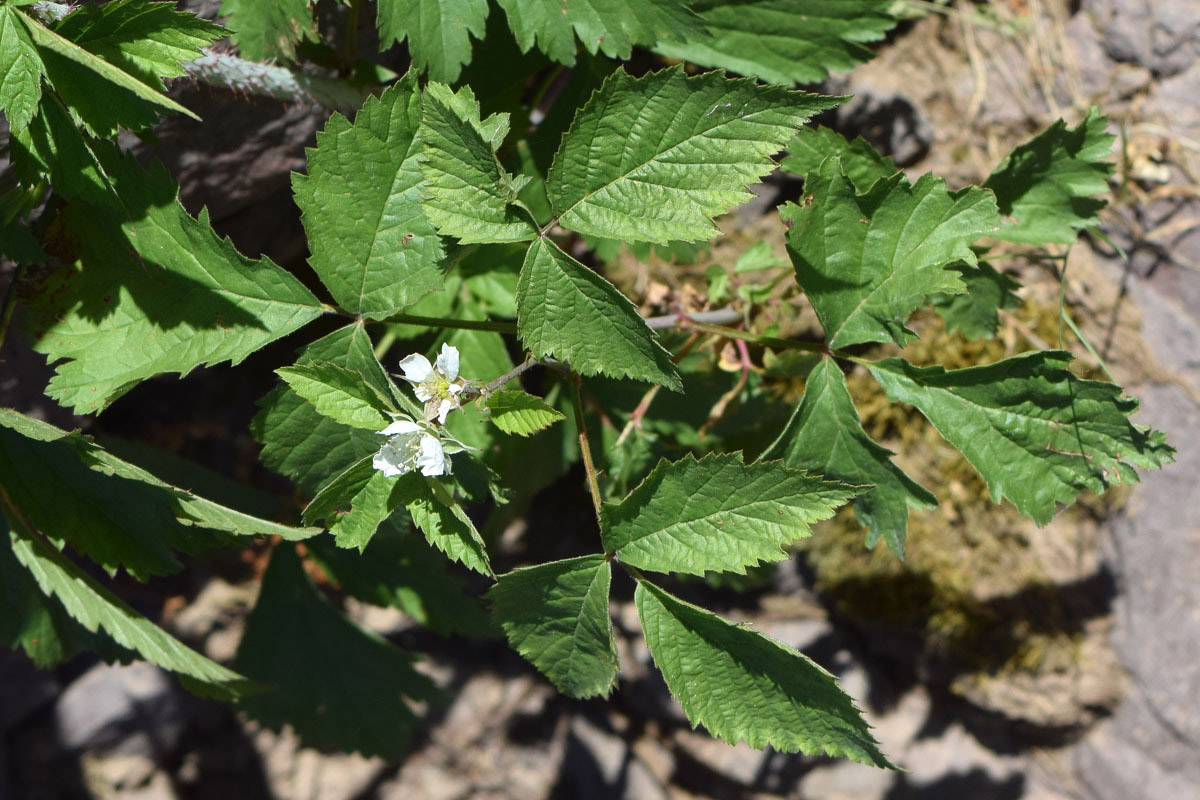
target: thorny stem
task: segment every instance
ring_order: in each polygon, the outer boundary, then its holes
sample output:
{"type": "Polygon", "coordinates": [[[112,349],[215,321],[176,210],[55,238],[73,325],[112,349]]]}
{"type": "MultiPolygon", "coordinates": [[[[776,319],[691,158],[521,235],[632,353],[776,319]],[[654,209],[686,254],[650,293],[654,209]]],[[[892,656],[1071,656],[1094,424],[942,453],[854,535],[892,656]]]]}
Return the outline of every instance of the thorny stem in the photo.
{"type": "Polygon", "coordinates": [[[602,501],[599,489],[597,474],[592,457],[587,432],[581,396],[581,377],[576,373],[571,375],[572,402],[578,433],[579,444],[587,478],[588,486],[598,521],[601,515],[602,501]]]}
{"type": "Polygon", "coordinates": [[[516,323],[503,321],[479,320],[471,320],[404,314],[395,314],[381,321],[388,323],[408,324],[444,328],[468,330],[488,331],[509,334],[517,333],[516,323]]]}
{"type": "Polygon", "coordinates": [[[729,405],[741,392],[747,384],[752,363],[744,340],[735,340],[739,354],[740,366],[740,377],[734,386],[720,398],[710,411],[708,418],[699,431],[700,436],[704,437],[711,428],[724,414],[729,405]]]}
{"type": "Polygon", "coordinates": [[[691,329],[735,340],[739,340],[786,349],[791,349],[817,353],[825,355],[836,355],[833,351],[824,344],[789,340],[757,334],[728,327],[695,321],[686,317],[682,317],[679,322],[679,326],[685,329],[691,329]]]}
{"type": "Polygon", "coordinates": [[[487,397],[501,388],[511,380],[519,376],[533,367],[542,364],[540,360],[530,355],[524,362],[486,384],[478,387],[469,386],[463,392],[463,400],[479,396],[487,397]]]}

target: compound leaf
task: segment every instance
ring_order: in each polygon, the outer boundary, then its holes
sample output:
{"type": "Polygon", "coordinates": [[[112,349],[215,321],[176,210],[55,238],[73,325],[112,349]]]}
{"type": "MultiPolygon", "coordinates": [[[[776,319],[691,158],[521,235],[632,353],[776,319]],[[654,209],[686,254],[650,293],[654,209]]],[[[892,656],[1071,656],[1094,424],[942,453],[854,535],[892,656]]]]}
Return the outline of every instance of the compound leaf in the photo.
{"type": "Polygon", "coordinates": [[[942,318],[948,332],[960,331],[969,339],[991,338],[996,332],[999,322],[999,310],[1011,308],[1018,304],[1018,298],[1012,293],[1021,286],[1017,281],[995,270],[990,264],[981,261],[975,268],[963,266],[956,267],[967,290],[965,294],[945,295],[936,295],[931,298],[932,306],[942,318]]]}
{"type": "Polygon", "coordinates": [[[551,241],[539,239],[529,247],[517,286],[518,331],[525,346],[538,358],[549,355],[569,361],[573,369],[582,374],[604,374],[616,377],[629,377],[663,385],[674,391],[682,391],[682,380],[668,353],[662,347],[630,301],[606,280],[562,251],[551,241]]]}
{"type": "Polygon", "coordinates": [[[366,481],[350,500],[351,509],[340,517],[330,527],[330,532],[334,535],[336,546],[344,548],[358,548],[360,552],[364,550],[379,527],[402,502],[402,490],[397,489],[401,476],[387,476],[374,468],[366,481]]]}
{"type": "Polygon", "coordinates": [[[464,64],[470,62],[472,49],[470,37],[483,38],[489,10],[487,0],[378,0],[378,23],[381,50],[386,48],[393,42],[400,43],[407,37],[413,65],[420,71],[427,71],[431,80],[447,83],[457,81],[464,64]]]}
{"type": "Polygon", "coordinates": [[[77,45],[137,78],[153,89],[166,91],[162,78],[185,75],[183,64],[203,56],[202,49],[228,33],[224,28],[190,13],[177,12],[173,3],[148,0],[118,0],[104,5],[81,5],[54,26],[56,32],[77,45]]]}
{"type": "Polygon", "coordinates": [[[305,746],[395,758],[400,755],[418,719],[408,703],[436,698],[437,690],[430,680],[413,668],[413,657],[347,620],[318,595],[293,548],[285,544],[274,549],[256,606],[248,618],[236,659],[237,668],[272,688],[244,700],[239,706],[248,716],[275,730],[290,723],[305,746]]]}
{"type": "Polygon", "coordinates": [[[317,136],[317,148],[308,150],[308,175],[293,175],[293,186],[311,251],[310,263],[342,309],[371,316],[385,316],[442,287],[442,273],[438,266],[445,253],[442,242],[420,208],[422,177],[418,162],[420,151],[420,99],[414,75],[410,73],[377,97],[368,98],[352,122],[335,113],[317,136]]]}
{"type": "Polygon", "coordinates": [[[588,52],[594,55],[599,50],[610,58],[627,59],[634,45],[648,47],[662,40],[684,41],[686,36],[703,36],[704,28],[699,19],[677,0],[581,0],[564,3],[559,0],[497,0],[505,11],[510,26],[522,51],[527,52],[535,45],[550,58],[566,65],[574,65],[576,58],[576,35],[588,52]]]}
{"type": "Polygon", "coordinates": [[[618,664],[609,611],[610,566],[603,553],[517,569],[499,577],[487,596],[491,602],[493,619],[501,625],[511,645],[535,666],[563,693],[578,698],[609,695],[615,682],[618,664]]]}
{"type": "Polygon", "coordinates": [[[508,114],[497,114],[481,120],[478,104],[467,87],[454,94],[444,85],[434,83],[426,87],[422,103],[422,136],[425,147],[420,162],[425,181],[422,200],[426,216],[444,234],[453,235],[464,243],[495,243],[531,240],[538,234],[531,216],[520,204],[517,197],[521,187],[501,165],[494,152],[508,131],[508,114]]]}
{"type": "Polygon", "coordinates": [[[667,684],[693,725],[703,725],[709,732],[733,745],[742,739],[753,748],[773,747],[779,751],[844,756],[864,764],[891,768],[850,697],[838,687],[833,676],[792,648],[674,597],[642,579],[634,595],[647,645],[667,684]]]}
{"type": "Polygon", "coordinates": [[[779,461],[744,464],[740,453],[710,454],[697,461],[691,454],[676,462],[660,461],[651,474],[620,503],[603,507],[601,519],[602,538],[606,551],[615,551],[621,562],[649,570],[703,575],[707,571],[730,571],[745,575],[745,568],[766,561],[778,561],[788,557],[783,547],[811,534],[809,524],[831,517],[838,508],[857,493],[857,488],[789,468],[779,461]]]}
{"type": "Polygon", "coordinates": [[[16,8],[6,5],[0,7],[0,110],[4,111],[10,128],[14,130],[24,129],[33,117],[42,94],[41,77],[44,71],[44,65],[31,37],[16,8]]]}
{"type": "Polygon", "coordinates": [[[473,570],[489,577],[493,575],[484,541],[468,516],[436,479],[409,473],[403,476],[397,490],[415,525],[422,531],[429,543],[454,560],[473,570]]]}
{"type": "Polygon", "coordinates": [[[32,575],[42,592],[56,599],[70,616],[91,633],[102,631],[120,645],[134,651],[147,660],[186,679],[186,685],[195,692],[227,700],[235,699],[257,689],[256,685],[241,675],[195,652],[135,611],[47,542],[10,517],[12,550],[16,558],[32,575]]]}
{"type": "Polygon", "coordinates": [[[228,239],[217,238],[204,211],[198,219],[188,215],[178,200],[177,186],[159,163],[146,173],[129,156],[114,155],[103,160],[125,207],[107,210],[76,202],[65,209],[65,225],[79,244],[82,266],[67,266],[51,278],[36,302],[41,318],[33,321],[36,349],[58,365],[46,393],[81,414],[101,410],[143,379],[167,372],[187,373],[198,366],[228,361],[236,363],[263,346],[299,328],[321,314],[321,303],[294,277],[265,258],[256,262],[239,254],[228,239]]]}
{"type": "MultiPolygon", "coordinates": [[[[319,413],[315,407],[285,384],[270,391],[260,402],[262,409],[252,422],[252,432],[263,446],[261,457],[267,467],[294,480],[305,491],[313,493],[333,477],[361,459],[378,451],[381,443],[380,437],[373,432],[344,425],[319,413]]],[[[308,345],[299,356],[297,366],[319,363],[332,363],[358,374],[368,382],[373,392],[389,393],[389,380],[374,354],[370,338],[362,322],[357,322],[336,331],[308,345]]]]}
{"type": "Polygon", "coordinates": [[[1099,211],[1107,202],[1095,196],[1108,192],[1107,179],[1114,169],[1110,160],[1114,136],[1105,132],[1108,120],[1093,107],[1085,119],[1073,130],[1061,119],[1030,141],[1015,148],[1001,163],[983,185],[995,193],[1000,212],[1015,223],[1003,226],[991,236],[1004,240],[1041,245],[1048,242],[1074,243],[1080,229],[1097,224],[1099,211]]]}
{"type": "Polygon", "coordinates": [[[859,343],[893,341],[902,346],[917,336],[903,324],[929,294],[962,292],[965,288],[953,265],[959,262],[974,266],[977,258],[968,245],[1000,224],[993,196],[987,191],[973,186],[954,193],[947,190],[944,180],[925,174],[912,186],[902,174],[878,181],[860,195],[835,156],[828,158],[805,181],[806,201],[803,205],[789,204],[779,210],[789,230],[785,238],[798,281],[822,321],[830,347],[840,348],[859,343]]]}
{"type": "Polygon", "coordinates": [[[1071,503],[1084,490],[1102,492],[1112,483],[1138,481],[1135,468],[1160,468],[1174,459],[1162,433],[1133,425],[1128,418],[1136,409],[1137,401],[1123,396],[1118,385],[1080,379],[1066,369],[1072,357],[1064,351],[1044,351],[1018,355],[993,364],[948,371],[939,366],[920,369],[899,358],[877,361],[869,368],[892,401],[910,403],[929,419],[946,440],[957,448],[984,478],[995,502],[1007,497],[1020,512],[1045,525],[1056,512],[1058,503],[1071,503]]]}
{"type": "Polygon", "coordinates": [[[242,56],[250,60],[261,61],[275,58],[292,60],[297,42],[314,34],[313,13],[309,6],[309,0],[272,0],[266,3],[259,0],[221,0],[221,15],[226,17],[233,32],[232,39],[242,56]]]}
{"type": "Polygon", "coordinates": [[[348,426],[374,431],[382,430],[393,420],[388,411],[389,399],[369,384],[361,374],[331,362],[311,362],[280,369],[276,371],[295,392],[313,405],[320,414],[348,426]]]}
{"type": "Polygon", "coordinates": [[[813,83],[824,79],[832,71],[845,71],[871,58],[872,52],[861,43],[879,41],[897,22],[887,11],[894,4],[889,0],[695,0],[689,4],[710,32],[706,35],[689,34],[683,43],[660,40],[654,50],[669,57],[683,59],[702,66],[727,69],[771,83],[813,83]]]}
{"type": "Polygon", "coordinates": [[[857,192],[864,193],[879,179],[891,177],[900,171],[893,160],[880,154],[861,136],[849,141],[832,129],[821,126],[802,128],[790,142],[787,154],[780,163],[781,170],[803,178],[818,171],[822,162],[827,158],[833,156],[840,158],[843,171],[853,184],[857,192]]]}
{"type": "Polygon", "coordinates": [[[498,428],[506,433],[528,436],[553,424],[557,421],[565,418],[562,413],[546,404],[542,399],[518,390],[497,391],[489,396],[486,401],[490,419],[498,428]]]}
{"type": "Polygon", "coordinates": [[[882,537],[899,557],[903,559],[909,508],[926,509],[936,506],[936,498],[902,471],[891,459],[892,453],[872,440],[863,429],[841,370],[832,359],[823,359],[808,376],[803,396],[787,426],[765,455],[782,458],[789,467],[810,470],[850,484],[872,485],[851,500],[856,516],[868,528],[867,547],[873,547],[882,537]]]}
{"type": "Polygon", "coordinates": [[[704,240],[720,234],[711,219],[753,196],[746,187],[775,168],[771,156],[783,148],[798,127],[812,115],[837,104],[839,99],[795,92],[779,87],[759,85],[748,79],[729,79],[720,71],[688,77],[678,67],[635,78],[620,70],[611,74],[577,114],[561,144],[547,177],[547,192],[560,225],[590,236],[657,243],[704,240]]]}

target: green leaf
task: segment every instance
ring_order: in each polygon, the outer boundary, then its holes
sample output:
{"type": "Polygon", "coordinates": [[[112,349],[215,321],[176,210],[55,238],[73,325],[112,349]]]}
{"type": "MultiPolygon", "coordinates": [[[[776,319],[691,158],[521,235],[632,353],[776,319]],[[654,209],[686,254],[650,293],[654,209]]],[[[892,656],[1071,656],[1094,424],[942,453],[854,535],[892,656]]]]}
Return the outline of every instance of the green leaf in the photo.
{"type": "Polygon", "coordinates": [[[100,207],[118,205],[121,201],[115,197],[113,183],[98,158],[93,142],[81,132],[57,96],[43,95],[36,114],[27,127],[10,129],[10,141],[13,164],[20,179],[25,185],[36,185],[43,175],[48,177],[56,194],[66,198],[77,198],[100,207]]]}
{"type": "Polygon", "coordinates": [[[7,258],[16,263],[29,263],[37,261],[45,261],[47,257],[40,243],[28,225],[17,219],[6,222],[0,218],[0,255],[7,258]]]}
{"type": "Polygon", "coordinates": [[[1072,357],[1064,351],[1044,351],[1020,355],[989,365],[947,371],[941,367],[918,368],[898,358],[875,362],[870,369],[892,401],[910,403],[929,419],[946,440],[956,447],[985,479],[992,498],[998,502],[1007,496],[1020,512],[1045,525],[1055,515],[1058,503],[1071,503],[1084,490],[1102,492],[1111,484],[1139,480],[1134,467],[1152,470],[1172,462],[1174,452],[1160,432],[1132,425],[1128,418],[1136,409],[1138,401],[1122,396],[1119,385],[1079,379],[1066,368],[1072,357]]]}
{"type": "Polygon", "coordinates": [[[841,99],[807,94],[710,73],[688,78],[679,67],[632,78],[623,71],[614,72],[578,112],[557,153],[547,179],[547,193],[562,226],[587,235],[656,243],[709,239],[721,233],[710,219],[753,197],[746,187],[775,168],[771,156],[783,148],[799,126],[815,113],[835,106],[841,99]]]}
{"type": "Polygon", "coordinates": [[[166,91],[162,78],[183,76],[187,73],[182,65],[203,56],[203,49],[228,33],[223,27],[192,14],[176,11],[174,3],[146,0],[119,0],[101,5],[81,5],[53,27],[56,33],[159,91],[166,91]]]}
{"type": "Polygon", "coordinates": [[[483,38],[489,9],[487,0],[378,0],[378,23],[381,50],[407,39],[413,65],[420,71],[427,71],[431,80],[449,83],[456,81],[464,64],[470,62],[472,47],[470,37],[483,38]]]}
{"type": "Polygon", "coordinates": [[[226,700],[235,699],[257,689],[256,685],[241,675],[214,662],[189,648],[135,611],[65,556],[18,521],[10,518],[12,549],[16,558],[32,575],[43,593],[56,599],[71,617],[91,633],[103,631],[120,645],[134,651],[147,660],[186,679],[188,687],[195,692],[226,700]]]}
{"type": "Polygon", "coordinates": [[[147,127],[157,120],[154,107],[180,113],[198,120],[196,115],[158,90],[21,13],[20,18],[41,56],[46,76],[54,88],[94,134],[103,138],[114,136],[119,126],[134,130],[147,127]]]}
{"type": "Polygon", "coordinates": [[[427,544],[420,534],[398,528],[394,517],[379,528],[363,554],[338,548],[323,536],[307,543],[310,554],[343,591],[366,603],[398,609],[441,636],[458,635],[475,638],[496,635],[491,622],[478,599],[466,593],[459,578],[448,573],[446,559],[427,544]]]}
{"type": "Polygon", "coordinates": [[[1106,200],[1097,196],[1108,192],[1107,178],[1114,170],[1110,160],[1114,136],[1106,133],[1108,119],[1093,107],[1085,118],[1075,129],[1069,129],[1062,119],[1030,141],[1015,148],[1001,163],[982,186],[995,192],[1000,212],[1015,224],[1004,226],[991,235],[1002,240],[1040,245],[1048,242],[1073,243],[1079,230],[1098,223],[1098,213],[1106,204],[1106,200]]]}
{"type": "Polygon", "coordinates": [[[849,142],[834,130],[824,127],[807,127],[801,129],[789,144],[788,155],[779,163],[782,170],[803,178],[818,171],[822,163],[827,157],[834,156],[840,158],[843,171],[859,193],[866,193],[877,180],[891,177],[900,171],[892,159],[881,155],[860,136],[849,142]]]}
{"type": "Polygon", "coordinates": [[[220,13],[227,18],[233,32],[232,39],[243,57],[255,61],[260,61],[277,58],[287,61],[293,59],[296,44],[303,39],[314,37],[313,13],[307,0],[272,0],[266,3],[259,0],[221,0],[220,13]]]}
{"type": "Polygon", "coordinates": [[[917,336],[903,324],[930,293],[963,291],[965,287],[953,265],[961,261],[973,266],[977,258],[968,245],[999,225],[994,199],[988,191],[973,186],[954,193],[947,190],[944,180],[925,174],[912,186],[902,174],[876,182],[866,193],[858,194],[837,157],[825,159],[818,172],[805,179],[806,200],[802,205],[788,204],[779,211],[789,229],[785,238],[798,280],[821,320],[830,347],[841,348],[860,343],[893,341],[902,346],[917,336]]]}
{"type": "Polygon", "coordinates": [[[33,321],[36,349],[58,365],[46,393],[81,414],[101,410],[142,380],[166,372],[188,373],[197,366],[239,361],[261,347],[301,327],[321,314],[321,304],[298,280],[265,258],[256,262],[241,255],[227,239],[219,239],[210,226],[206,211],[197,219],[188,215],[178,200],[176,184],[159,163],[147,174],[128,156],[110,156],[103,161],[126,207],[120,211],[73,203],[64,211],[65,225],[79,243],[82,267],[67,266],[52,279],[37,301],[40,318],[33,321]]]}
{"type": "Polygon", "coordinates": [[[393,420],[388,408],[389,399],[372,386],[361,374],[331,362],[313,362],[275,370],[278,375],[298,394],[313,405],[319,413],[345,425],[377,432],[386,427],[393,420]]]}
{"type": "Polygon", "coordinates": [[[601,373],[615,377],[629,377],[663,385],[674,391],[682,391],[682,382],[676,367],[630,301],[606,280],[563,252],[551,241],[539,238],[530,247],[520,274],[517,290],[518,330],[523,343],[538,358],[550,355],[569,361],[574,370],[585,375],[601,373]]]}
{"type": "MultiPolygon", "coordinates": [[[[331,519],[340,508],[347,506],[354,496],[363,489],[376,471],[372,462],[375,453],[371,453],[356,461],[325,484],[316,494],[305,508],[302,517],[303,521],[308,524],[331,519]]],[[[377,442],[383,441],[376,437],[377,442]]]]}
{"type": "Polygon", "coordinates": [[[477,572],[490,577],[493,573],[489,562],[485,543],[468,516],[436,479],[409,473],[402,476],[397,490],[414,523],[420,528],[429,542],[452,559],[477,572]]]}
{"type": "Polygon", "coordinates": [[[699,19],[677,0],[617,0],[611,3],[592,0],[564,3],[559,0],[497,0],[507,15],[509,24],[523,53],[535,46],[552,59],[566,65],[574,65],[576,58],[576,34],[586,50],[593,55],[600,49],[607,57],[623,60],[629,58],[633,45],[648,47],[662,40],[684,41],[686,36],[703,36],[704,28],[699,19]]]}
{"type": "Polygon", "coordinates": [[[734,274],[741,274],[765,270],[786,265],[788,262],[775,256],[770,244],[761,240],[756,242],[739,256],[734,266],[734,274]]]}
{"type": "Polygon", "coordinates": [[[317,136],[317,148],[308,150],[308,176],[294,174],[292,181],[311,251],[310,263],[342,309],[371,316],[384,316],[406,307],[423,295],[442,287],[442,273],[438,265],[445,253],[439,237],[423,213],[419,202],[422,180],[418,159],[420,152],[420,99],[414,75],[410,73],[377,97],[369,97],[352,122],[335,113],[317,136]]]}
{"type": "Polygon", "coordinates": [[[528,436],[553,424],[557,421],[566,418],[563,414],[545,403],[542,399],[518,390],[507,390],[493,393],[486,400],[490,420],[505,433],[528,436]]]}
{"type": "Polygon", "coordinates": [[[880,40],[897,22],[888,12],[893,3],[889,0],[694,0],[689,5],[709,30],[709,35],[689,35],[683,44],[661,41],[654,50],[669,57],[683,59],[702,66],[727,69],[771,83],[813,83],[823,80],[832,71],[844,71],[872,58],[872,52],[861,44],[880,40]]]}
{"type": "Polygon", "coordinates": [[[847,483],[872,486],[851,500],[856,516],[868,528],[867,547],[873,547],[882,537],[901,559],[904,555],[909,507],[928,510],[936,505],[936,498],[902,471],[891,459],[893,453],[870,439],[862,427],[841,370],[833,360],[822,359],[808,376],[803,397],[786,427],[764,456],[781,457],[789,467],[810,470],[847,483]]]}
{"type": "MultiPolygon", "coordinates": [[[[378,451],[382,441],[376,433],[346,426],[320,414],[316,408],[287,386],[279,386],[266,395],[261,402],[262,409],[253,421],[251,427],[256,439],[263,444],[261,458],[267,467],[293,480],[306,492],[313,493],[333,477],[361,459],[378,451]]],[[[362,322],[357,322],[336,331],[308,345],[298,359],[297,366],[329,362],[353,371],[367,380],[374,391],[389,392],[389,379],[373,353],[371,340],[362,322]]]]}
{"type": "Polygon", "coordinates": [[[0,110],[4,111],[11,130],[24,129],[33,117],[42,94],[41,76],[44,72],[44,66],[32,39],[17,10],[8,6],[0,6],[0,110]]]}
{"type": "Polygon", "coordinates": [[[894,768],[880,751],[859,711],[829,673],[790,647],[676,598],[644,580],[638,582],[635,599],[647,644],[656,665],[693,725],[704,725],[712,734],[733,745],[744,739],[752,748],[772,747],[780,751],[844,756],[864,764],[894,768]]]}
{"type": "Polygon", "coordinates": [[[344,548],[358,548],[360,552],[364,550],[379,527],[401,503],[404,497],[404,489],[397,488],[402,476],[387,476],[374,468],[365,483],[351,498],[349,512],[339,517],[329,530],[334,535],[336,546],[344,548]]]}
{"type": "Polygon", "coordinates": [[[284,544],[273,551],[256,606],[248,618],[235,663],[238,668],[261,682],[271,684],[273,689],[245,699],[238,705],[249,717],[275,730],[291,724],[304,746],[392,758],[399,757],[418,720],[409,702],[432,700],[438,693],[431,681],[412,667],[413,657],[352,623],[323,601],[308,578],[293,548],[284,544]]]}
{"type": "Polygon", "coordinates": [[[487,596],[491,602],[493,618],[502,626],[511,645],[540,671],[563,693],[576,698],[608,696],[616,681],[618,659],[609,611],[610,566],[603,553],[548,563],[512,571],[499,577],[487,596]]]}
{"type": "Polygon", "coordinates": [[[620,561],[642,569],[703,575],[707,571],[745,573],[745,567],[787,558],[784,547],[811,534],[810,523],[830,518],[838,508],[857,493],[857,488],[786,467],[781,461],[743,464],[741,453],[710,454],[698,461],[690,454],[677,462],[660,461],[650,475],[620,503],[603,507],[601,519],[602,538],[606,551],[615,551],[620,561]]]}
{"type": "Polygon", "coordinates": [[[933,307],[944,321],[948,332],[959,330],[969,339],[992,338],[999,325],[999,310],[1015,307],[1019,300],[1012,292],[1021,287],[1019,283],[1008,276],[997,271],[986,262],[979,262],[976,268],[961,266],[957,268],[968,291],[964,294],[952,295],[935,295],[931,298],[933,307]]]}
{"type": "Polygon", "coordinates": [[[520,206],[518,198],[520,187],[498,161],[495,150],[508,130],[508,114],[496,114],[481,121],[477,102],[466,86],[455,95],[444,85],[430,84],[426,89],[422,103],[421,135],[425,145],[420,162],[425,181],[422,198],[425,214],[441,233],[454,236],[464,243],[527,241],[536,237],[537,230],[528,211],[520,206]]]}

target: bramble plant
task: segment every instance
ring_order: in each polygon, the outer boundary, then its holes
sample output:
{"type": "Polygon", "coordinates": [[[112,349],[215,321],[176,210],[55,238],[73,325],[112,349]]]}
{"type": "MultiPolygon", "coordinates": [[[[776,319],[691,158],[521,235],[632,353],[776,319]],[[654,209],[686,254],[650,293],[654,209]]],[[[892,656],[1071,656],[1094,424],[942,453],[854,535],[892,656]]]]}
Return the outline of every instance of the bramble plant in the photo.
{"type": "Polygon", "coordinates": [[[891,766],[856,707],[828,673],[792,648],[674,596],[663,576],[734,572],[787,558],[789,545],[849,502],[871,548],[880,540],[903,559],[908,513],[937,503],[862,428],[843,370],[867,369],[891,400],[917,408],[983,477],[991,494],[1043,525],[1065,504],[1172,460],[1163,436],[1129,422],[1136,405],[1115,384],[1078,378],[1062,350],[1033,352],[953,371],[877,354],[918,337],[905,323],[924,306],[970,337],[990,336],[1018,285],[993,265],[1012,248],[1069,243],[1098,221],[1112,140],[1095,110],[1073,129],[1060,121],[1008,155],[982,185],[953,190],[933,174],[912,180],[867,144],[805,123],[845,100],[790,88],[854,66],[892,25],[891,0],[632,0],[620,8],[536,0],[486,0],[378,0],[380,46],[405,43],[412,68],[401,77],[358,57],[356,39],[369,7],[357,0],[338,8],[346,47],[322,42],[308,1],[221,3],[241,58],[207,48],[230,30],[151,0],[67,6],[0,0],[0,106],[9,124],[7,190],[0,200],[0,254],[16,265],[1,324],[20,302],[34,348],[56,369],[46,394],[77,414],[99,414],[145,379],[242,359],[321,318],[343,318],[344,326],[307,344],[264,399],[253,427],[263,462],[310,498],[298,520],[275,521],[271,502],[230,508],[190,491],[193,473],[173,466],[171,483],[85,436],[0,408],[0,639],[47,666],[86,648],[110,660],[146,659],[178,675],[192,691],[229,699],[266,726],[292,725],[305,744],[397,756],[417,718],[410,704],[438,693],[403,651],[359,628],[326,601],[303,566],[306,560],[349,597],[398,608],[443,634],[497,630],[561,691],[576,698],[610,694],[620,673],[608,603],[614,568],[629,574],[648,652],[691,722],[726,740],[891,766]],[[243,255],[180,205],[177,185],[162,165],[141,163],[117,144],[118,130],[147,133],[164,113],[191,113],[167,95],[164,80],[186,76],[214,84],[352,107],[330,117],[293,184],[315,277],[243,255]],[[186,556],[245,546],[249,537],[267,537],[272,554],[233,665],[212,662],[127,606],[86,564],[141,580],[181,570],[186,556]],[[782,169],[804,179],[801,199],[778,208],[792,267],[786,273],[764,242],[748,248],[732,271],[710,267],[709,304],[650,320],[601,272],[619,249],[679,251],[721,235],[714,219],[747,200],[783,150],[782,169]],[[589,554],[494,574],[488,553],[495,534],[579,461],[596,516],[589,554]],[[445,557],[493,580],[483,619],[478,602],[443,570],[445,557]],[[803,378],[801,400],[789,409],[772,384],[803,378]],[[823,338],[794,326],[802,305],[816,312],[823,338]]]}

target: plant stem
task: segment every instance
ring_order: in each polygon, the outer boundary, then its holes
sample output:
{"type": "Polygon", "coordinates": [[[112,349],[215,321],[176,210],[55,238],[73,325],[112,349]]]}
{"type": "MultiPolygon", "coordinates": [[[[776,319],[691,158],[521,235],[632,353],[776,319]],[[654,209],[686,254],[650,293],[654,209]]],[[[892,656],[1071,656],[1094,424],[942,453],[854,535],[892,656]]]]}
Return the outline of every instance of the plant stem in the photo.
{"type": "Polygon", "coordinates": [[[517,323],[511,322],[484,320],[466,320],[405,314],[401,313],[388,317],[381,322],[417,325],[431,327],[486,331],[496,332],[506,334],[517,334],[517,323]]]}
{"type": "MultiPolygon", "coordinates": [[[[619,447],[628,437],[634,429],[640,429],[642,420],[661,388],[661,383],[651,387],[644,395],[638,405],[631,414],[613,447],[619,447]]],[[[672,360],[677,364],[688,354],[700,338],[700,333],[693,333],[674,355],[672,360]]]]}
{"type": "Polygon", "coordinates": [[[694,312],[685,314],[681,313],[646,318],[647,326],[654,330],[663,330],[686,325],[690,323],[702,323],[720,325],[738,322],[742,319],[742,314],[735,309],[729,307],[710,311],[694,312]]]}
{"type": "Polygon", "coordinates": [[[598,521],[601,515],[602,501],[599,489],[597,476],[590,448],[581,396],[581,377],[575,372],[571,377],[572,397],[572,402],[578,433],[579,444],[587,478],[588,486],[598,521]]]}
{"type": "Polygon", "coordinates": [[[828,355],[835,355],[825,344],[817,343],[796,341],[761,335],[724,326],[700,322],[684,317],[679,322],[680,327],[696,330],[718,336],[786,349],[791,349],[828,355]]]}
{"type": "Polygon", "coordinates": [[[463,400],[479,396],[487,397],[504,386],[509,381],[519,376],[533,367],[542,363],[531,355],[521,364],[488,383],[477,388],[469,387],[463,391],[463,400]]]}

